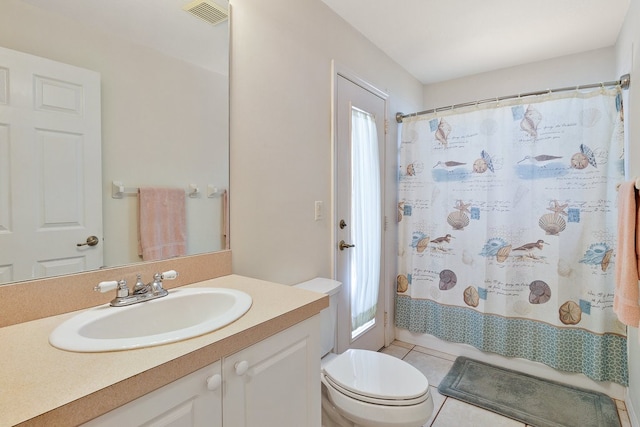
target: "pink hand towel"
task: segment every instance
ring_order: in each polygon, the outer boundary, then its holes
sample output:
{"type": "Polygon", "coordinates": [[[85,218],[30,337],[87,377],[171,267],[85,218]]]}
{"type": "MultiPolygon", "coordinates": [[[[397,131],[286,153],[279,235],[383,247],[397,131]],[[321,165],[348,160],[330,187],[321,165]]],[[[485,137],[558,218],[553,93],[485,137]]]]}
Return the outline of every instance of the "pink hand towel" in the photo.
{"type": "Polygon", "coordinates": [[[185,191],[181,189],[146,187],[139,189],[139,222],[138,226],[139,236],[139,254],[145,260],[157,260],[186,255],[186,220],[185,191]]]}
{"type": "Polygon", "coordinates": [[[640,229],[638,210],[638,198],[634,181],[622,183],[618,189],[618,218],[617,243],[618,247],[616,255],[616,285],[613,308],[620,321],[626,325],[636,327],[640,326],[640,307],[639,302],[640,292],[638,287],[639,273],[638,255],[640,251],[640,241],[639,237],[640,229]]]}

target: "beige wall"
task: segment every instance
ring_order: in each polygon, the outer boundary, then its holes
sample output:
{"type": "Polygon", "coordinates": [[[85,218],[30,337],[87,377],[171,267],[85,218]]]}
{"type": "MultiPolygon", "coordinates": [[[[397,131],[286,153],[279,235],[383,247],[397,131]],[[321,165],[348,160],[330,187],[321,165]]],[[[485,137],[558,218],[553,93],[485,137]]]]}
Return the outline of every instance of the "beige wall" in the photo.
{"type": "MultiPolygon", "coordinates": [[[[133,44],[112,34],[108,34],[16,0],[1,0],[0,5],[0,46],[97,71],[101,74],[102,98],[103,194],[105,264],[110,266],[126,264],[137,261],[137,198],[111,199],[111,181],[118,180],[131,187],[147,185],[186,187],[191,183],[198,184],[205,193],[208,182],[223,188],[228,184],[228,81],[227,77],[163,55],[153,50],[133,44]]],[[[221,248],[221,198],[196,200],[186,199],[189,224],[197,223],[199,228],[190,227],[189,247],[191,254],[211,250],[212,240],[221,248]]]]}
{"type": "MultiPolygon", "coordinates": [[[[640,104],[640,63],[635,59],[640,53],[640,2],[632,1],[622,30],[616,45],[617,70],[618,74],[631,73],[631,85],[626,94],[628,98],[625,107],[626,119],[625,123],[628,145],[627,159],[629,163],[629,178],[640,176],[640,108],[637,108],[640,104]]],[[[638,421],[640,414],[640,350],[638,328],[629,328],[628,343],[629,353],[629,383],[627,405],[634,426],[640,425],[638,421]]]]}
{"type": "Polygon", "coordinates": [[[615,68],[615,49],[611,47],[573,55],[499,70],[425,86],[424,91],[424,109],[438,108],[455,104],[544,90],[616,80],[620,77],[615,68]]]}
{"type": "MultiPolygon", "coordinates": [[[[416,111],[422,102],[422,85],[349,26],[319,0],[238,0],[232,2],[231,93],[231,239],[234,272],[291,285],[318,276],[332,277],[332,157],[331,111],[332,81],[332,60],[353,71],[356,75],[389,94],[388,179],[392,188],[387,191],[392,195],[386,206],[391,225],[395,222],[396,123],[393,117],[396,111],[416,111]],[[314,201],[324,201],[325,220],[314,221],[314,201]]],[[[391,230],[389,259],[395,264],[395,233],[391,230]]]]}

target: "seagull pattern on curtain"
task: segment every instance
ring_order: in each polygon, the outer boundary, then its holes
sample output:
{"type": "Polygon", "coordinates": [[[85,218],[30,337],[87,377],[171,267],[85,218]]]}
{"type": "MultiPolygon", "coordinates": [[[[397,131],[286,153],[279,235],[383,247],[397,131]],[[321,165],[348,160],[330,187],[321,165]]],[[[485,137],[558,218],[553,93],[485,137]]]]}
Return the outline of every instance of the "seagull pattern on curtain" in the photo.
{"type": "Polygon", "coordinates": [[[613,313],[614,269],[616,245],[616,186],[624,177],[623,114],[620,87],[585,92],[576,91],[518,99],[403,119],[399,155],[399,274],[397,278],[396,325],[414,332],[427,333],[448,341],[470,344],[484,351],[536,361],[564,371],[583,373],[593,379],[627,385],[626,330],[613,313]]]}

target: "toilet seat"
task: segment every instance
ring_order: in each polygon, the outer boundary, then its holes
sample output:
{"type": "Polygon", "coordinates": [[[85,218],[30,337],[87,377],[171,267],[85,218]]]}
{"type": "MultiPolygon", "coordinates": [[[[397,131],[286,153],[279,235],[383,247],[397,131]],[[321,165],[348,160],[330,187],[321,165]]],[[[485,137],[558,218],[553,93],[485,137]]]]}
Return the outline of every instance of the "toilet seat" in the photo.
{"type": "Polygon", "coordinates": [[[327,383],[326,375],[322,375],[323,390],[323,418],[325,413],[330,418],[325,425],[332,426],[338,426],[352,425],[374,427],[420,427],[425,424],[432,414],[434,406],[433,400],[428,390],[425,396],[425,400],[418,404],[405,406],[382,405],[373,403],[368,403],[345,395],[327,383]],[[341,421],[336,423],[335,417],[341,421]],[[327,398],[324,396],[325,391],[327,398]]]}
{"type": "Polygon", "coordinates": [[[340,385],[336,383],[329,377],[325,375],[323,379],[325,384],[326,385],[331,387],[335,390],[349,397],[363,402],[385,406],[410,406],[419,404],[428,399],[428,395],[426,393],[418,398],[400,400],[394,399],[381,399],[353,392],[340,386],[340,385]]]}
{"type": "Polygon", "coordinates": [[[429,398],[429,382],[420,371],[406,362],[389,355],[365,350],[350,349],[337,356],[323,367],[322,376],[326,385],[345,395],[363,402],[387,406],[407,406],[418,405],[429,398]]]}

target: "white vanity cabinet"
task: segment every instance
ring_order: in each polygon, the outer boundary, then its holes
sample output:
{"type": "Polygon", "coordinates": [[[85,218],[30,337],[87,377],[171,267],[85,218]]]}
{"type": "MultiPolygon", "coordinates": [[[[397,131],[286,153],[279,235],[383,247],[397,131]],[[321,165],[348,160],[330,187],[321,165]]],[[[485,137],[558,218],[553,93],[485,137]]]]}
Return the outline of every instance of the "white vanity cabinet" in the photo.
{"type": "Polygon", "coordinates": [[[87,427],[113,427],[136,426],[171,427],[192,427],[199,426],[222,427],[222,405],[221,362],[218,361],[175,381],[83,425],[87,427]]]}
{"type": "Polygon", "coordinates": [[[121,426],[221,427],[320,427],[321,413],[319,339],[319,316],[316,315],[283,331],[154,391],[85,424],[86,427],[121,426]]]}
{"type": "Polygon", "coordinates": [[[321,409],[319,314],[284,331],[223,359],[222,373],[224,381],[223,414],[223,426],[231,427],[320,427],[321,409]]]}

